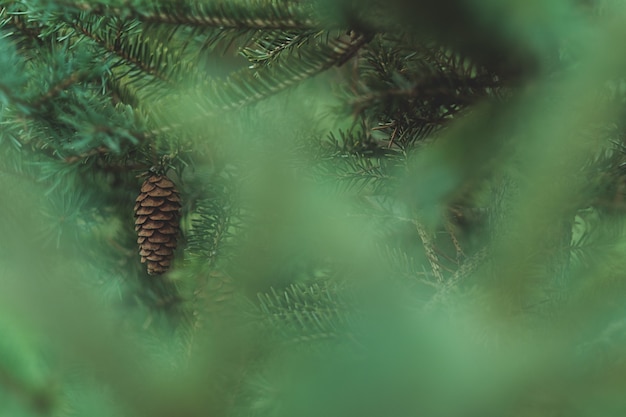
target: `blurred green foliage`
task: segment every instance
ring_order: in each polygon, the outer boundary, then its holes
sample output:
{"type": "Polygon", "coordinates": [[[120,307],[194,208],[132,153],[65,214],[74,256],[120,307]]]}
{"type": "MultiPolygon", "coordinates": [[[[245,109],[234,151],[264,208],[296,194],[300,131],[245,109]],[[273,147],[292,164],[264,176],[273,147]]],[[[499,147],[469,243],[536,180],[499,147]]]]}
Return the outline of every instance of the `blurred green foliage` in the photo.
{"type": "Polygon", "coordinates": [[[626,56],[621,52],[626,33],[625,3],[615,0],[288,1],[284,0],[199,1],[34,1],[0,1],[0,416],[393,416],[623,416],[626,412],[626,245],[624,225],[626,186],[626,56]],[[183,196],[181,243],[172,270],[163,276],[148,277],[138,259],[131,211],[143,173],[162,162],[183,196]]]}

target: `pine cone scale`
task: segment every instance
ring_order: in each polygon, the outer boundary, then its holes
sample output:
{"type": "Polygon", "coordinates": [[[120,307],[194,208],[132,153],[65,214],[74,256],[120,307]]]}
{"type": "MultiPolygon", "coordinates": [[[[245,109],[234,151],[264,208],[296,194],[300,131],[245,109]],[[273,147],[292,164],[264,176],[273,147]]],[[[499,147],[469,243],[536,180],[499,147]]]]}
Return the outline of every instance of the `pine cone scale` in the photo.
{"type": "Polygon", "coordinates": [[[147,193],[155,189],[156,187],[157,186],[153,184],[148,182],[149,183],[144,183],[141,188],[141,192],[143,193],[147,193]]]}
{"type": "Polygon", "coordinates": [[[147,220],[149,221],[145,221],[140,227],[146,229],[159,229],[163,227],[165,225],[161,222],[159,221],[147,220]]]}
{"type": "Polygon", "coordinates": [[[162,247],[155,251],[154,250],[154,254],[162,256],[168,256],[173,254],[173,249],[165,247],[162,247]]]}
{"type": "Polygon", "coordinates": [[[155,208],[143,207],[136,205],[135,208],[135,214],[138,215],[148,215],[153,213],[155,208]]]}
{"type": "Polygon", "coordinates": [[[173,191],[170,189],[166,189],[156,188],[152,191],[151,192],[151,196],[156,197],[164,197],[169,196],[171,195],[173,191]]]}
{"type": "Polygon", "coordinates": [[[171,212],[157,212],[159,213],[155,213],[150,216],[150,219],[156,221],[156,220],[161,221],[168,221],[173,219],[175,215],[171,212]]]}
{"type": "Polygon", "coordinates": [[[158,233],[154,233],[153,235],[148,238],[148,241],[152,243],[165,243],[169,242],[171,238],[170,235],[165,235],[158,233]]]}
{"type": "Polygon", "coordinates": [[[162,205],[159,209],[162,212],[167,212],[178,211],[180,208],[180,203],[170,202],[167,203],[162,205]]]}
{"type": "Polygon", "coordinates": [[[145,249],[151,251],[156,251],[160,249],[161,247],[161,245],[147,241],[146,241],[141,244],[140,245],[141,249],[145,249]]]}
{"type": "Polygon", "coordinates": [[[165,200],[158,198],[150,198],[152,197],[147,198],[143,197],[145,198],[141,201],[141,206],[144,207],[158,207],[164,204],[165,200]]]}
{"type": "Polygon", "coordinates": [[[174,187],[174,185],[172,181],[164,177],[163,176],[160,180],[156,181],[156,186],[162,189],[173,189],[174,187]]]}
{"type": "Polygon", "coordinates": [[[137,241],[141,258],[141,262],[146,264],[148,274],[153,275],[164,273],[169,269],[177,243],[177,237],[180,229],[179,220],[181,204],[180,198],[173,182],[164,175],[151,175],[141,186],[141,192],[137,198],[134,209],[135,215],[135,227],[138,237],[137,241]]]}

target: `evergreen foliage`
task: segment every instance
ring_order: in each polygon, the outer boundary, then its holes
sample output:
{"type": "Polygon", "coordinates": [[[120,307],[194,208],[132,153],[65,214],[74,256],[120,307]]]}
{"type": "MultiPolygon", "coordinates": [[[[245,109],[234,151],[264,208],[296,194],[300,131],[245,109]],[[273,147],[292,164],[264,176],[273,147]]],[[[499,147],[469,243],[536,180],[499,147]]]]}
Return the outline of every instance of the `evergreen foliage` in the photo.
{"type": "Polygon", "coordinates": [[[621,50],[626,34],[626,5],[618,0],[407,1],[247,0],[105,0],[94,2],[47,0],[0,1],[0,416],[392,416],[623,416],[626,411],[626,260],[626,123],[626,60],[621,50]],[[174,182],[182,200],[180,241],[170,271],[150,277],[140,262],[133,224],[133,205],[146,172],[156,168],[174,182]]]}

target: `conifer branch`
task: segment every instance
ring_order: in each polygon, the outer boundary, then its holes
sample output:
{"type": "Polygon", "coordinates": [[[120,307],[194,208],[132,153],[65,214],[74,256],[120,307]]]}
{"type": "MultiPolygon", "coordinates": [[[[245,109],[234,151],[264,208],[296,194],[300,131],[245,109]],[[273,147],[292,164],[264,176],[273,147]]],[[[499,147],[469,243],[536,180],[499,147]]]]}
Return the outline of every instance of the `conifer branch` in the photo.
{"type": "Polygon", "coordinates": [[[242,54],[257,68],[276,61],[285,52],[299,47],[311,41],[317,35],[325,32],[305,31],[281,31],[278,33],[273,33],[265,34],[257,39],[252,45],[248,46],[242,50],[242,54]]]}
{"type": "Polygon", "coordinates": [[[0,11],[0,27],[14,27],[24,40],[34,42],[42,47],[44,43],[40,36],[42,32],[40,27],[33,23],[27,24],[24,20],[23,16],[14,12],[10,11],[4,6],[0,11]]]}
{"type": "Polygon", "coordinates": [[[464,261],[454,273],[442,285],[438,286],[437,292],[425,306],[427,310],[431,309],[438,304],[444,301],[447,295],[448,295],[458,286],[461,281],[471,275],[484,265],[488,260],[491,250],[487,247],[483,247],[474,254],[466,259],[464,261]]]}
{"type": "MultiPolygon", "coordinates": [[[[79,82],[89,79],[93,75],[88,71],[81,69],[70,74],[39,96],[35,98],[23,98],[20,94],[15,94],[13,90],[0,83],[0,93],[4,93],[8,101],[14,105],[16,114],[22,119],[18,123],[29,121],[35,122],[43,120],[47,123],[52,123],[46,105],[61,93],[79,82]]],[[[121,126],[112,126],[101,123],[94,123],[91,128],[94,135],[101,134],[125,138],[136,144],[144,142],[149,138],[145,133],[133,128],[121,126]]],[[[11,136],[13,140],[20,144],[21,148],[27,149],[55,159],[60,156],[59,149],[49,145],[50,137],[47,141],[39,138],[24,140],[20,134],[11,136]]],[[[99,145],[87,151],[79,152],[75,155],[63,157],[65,162],[72,163],[96,154],[105,154],[115,149],[118,145],[113,146],[109,145],[99,145]]],[[[63,125],[63,121],[55,120],[63,125]]]]}
{"type": "Polygon", "coordinates": [[[335,65],[341,65],[355,54],[357,50],[367,42],[367,38],[363,35],[358,35],[354,37],[341,36],[331,40],[327,44],[315,49],[301,48],[296,59],[292,58],[279,67],[270,67],[266,71],[262,70],[253,71],[245,70],[232,76],[225,82],[216,96],[223,99],[217,105],[217,109],[224,111],[231,110],[245,106],[277,93],[316,75],[335,65]]]}
{"type": "Polygon", "coordinates": [[[85,80],[89,77],[90,73],[82,69],[72,73],[67,77],[51,87],[48,91],[45,92],[37,98],[29,101],[32,108],[37,109],[42,108],[45,104],[55,97],[60,93],[69,87],[75,84],[85,80]]]}
{"type": "Polygon", "coordinates": [[[278,5],[274,3],[265,1],[256,1],[249,4],[223,3],[210,4],[192,3],[183,8],[178,4],[165,4],[153,13],[145,13],[141,16],[141,20],[149,22],[185,24],[195,26],[202,26],[226,28],[274,29],[309,29],[320,26],[317,22],[309,17],[307,13],[303,13],[302,6],[295,3],[282,3],[278,5]]]}
{"type": "MultiPolygon", "coordinates": [[[[230,76],[224,81],[209,81],[206,86],[199,86],[194,92],[197,98],[198,103],[202,106],[201,115],[196,116],[191,120],[196,120],[216,115],[224,111],[231,111],[251,104],[278,93],[318,74],[336,65],[341,65],[349,59],[364,45],[369,41],[369,37],[361,34],[344,34],[320,44],[312,45],[306,45],[299,49],[296,56],[289,56],[278,66],[269,65],[263,68],[255,69],[246,68],[230,76]],[[202,94],[199,98],[198,91],[202,94]]],[[[152,131],[151,134],[157,135],[182,126],[182,123],[173,123],[152,131]]],[[[162,114],[163,119],[167,121],[168,115],[162,114]]]]}
{"type": "Polygon", "coordinates": [[[8,85],[0,82],[0,95],[4,95],[7,101],[16,104],[23,110],[29,108],[30,103],[17,94],[15,94],[14,90],[8,85]]]}
{"type": "Polygon", "coordinates": [[[135,67],[140,71],[164,82],[171,83],[169,77],[162,71],[163,65],[157,65],[176,61],[175,57],[169,56],[166,48],[162,47],[153,50],[148,42],[140,37],[130,40],[127,35],[119,32],[113,33],[109,30],[101,35],[92,30],[90,26],[82,24],[80,20],[77,19],[68,23],[83,35],[91,39],[107,51],[116,55],[126,63],[135,67]]]}
{"type": "Polygon", "coordinates": [[[193,226],[188,239],[188,247],[191,255],[200,257],[209,264],[213,263],[217,257],[223,255],[222,251],[225,241],[232,237],[232,231],[230,230],[232,226],[231,211],[225,208],[226,202],[224,200],[227,196],[220,196],[219,201],[211,200],[205,200],[200,202],[196,212],[197,218],[192,221],[193,226]]]}
{"type": "Polygon", "coordinates": [[[173,24],[202,27],[264,29],[310,29],[320,27],[320,23],[313,19],[309,10],[299,3],[291,3],[283,2],[279,4],[269,1],[255,0],[243,4],[234,2],[212,2],[208,3],[185,1],[154,3],[148,2],[140,7],[125,3],[123,8],[101,3],[62,1],[56,3],[60,6],[89,13],[109,16],[114,15],[121,17],[133,17],[147,23],[173,24]]]}
{"type": "Polygon", "coordinates": [[[414,221],[414,223],[423,246],[429,263],[431,267],[434,276],[439,284],[443,284],[444,280],[443,275],[441,269],[440,262],[436,253],[434,249],[434,245],[431,238],[423,225],[418,222],[419,221],[414,221]]]}
{"type": "MultiPolygon", "coordinates": [[[[474,103],[479,96],[484,94],[489,89],[494,89],[500,87],[499,83],[493,80],[485,78],[468,78],[456,77],[451,74],[447,74],[444,80],[440,74],[426,77],[416,82],[408,88],[395,88],[377,91],[371,91],[357,96],[351,101],[351,106],[354,110],[355,114],[359,114],[366,109],[370,108],[372,105],[390,100],[401,100],[405,101],[419,98],[423,100],[429,98],[437,97],[438,101],[453,104],[456,106],[464,106],[474,103]]],[[[454,113],[454,108],[449,108],[450,114],[454,113]]]]}
{"type": "Polygon", "coordinates": [[[305,343],[312,341],[345,338],[355,340],[354,329],[350,327],[355,314],[349,303],[335,283],[321,281],[308,284],[301,283],[293,284],[281,292],[272,288],[270,292],[257,294],[261,310],[271,329],[286,337],[291,342],[305,343]]]}

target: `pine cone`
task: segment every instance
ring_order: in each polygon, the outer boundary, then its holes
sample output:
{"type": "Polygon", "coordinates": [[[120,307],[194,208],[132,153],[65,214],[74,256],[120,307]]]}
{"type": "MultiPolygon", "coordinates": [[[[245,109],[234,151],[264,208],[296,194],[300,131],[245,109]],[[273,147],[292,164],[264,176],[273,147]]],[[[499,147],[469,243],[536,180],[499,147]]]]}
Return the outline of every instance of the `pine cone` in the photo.
{"type": "Polygon", "coordinates": [[[134,209],[135,215],[135,229],[138,234],[137,242],[140,248],[141,262],[147,264],[147,271],[149,275],[162,274],[169,269],[177,243],[177,237],[179,230],[179,213],[181,205],[179,195],[173,182],[164,175],[152,175],[141,185],[141,194],[137,197],[134,209]]]}

